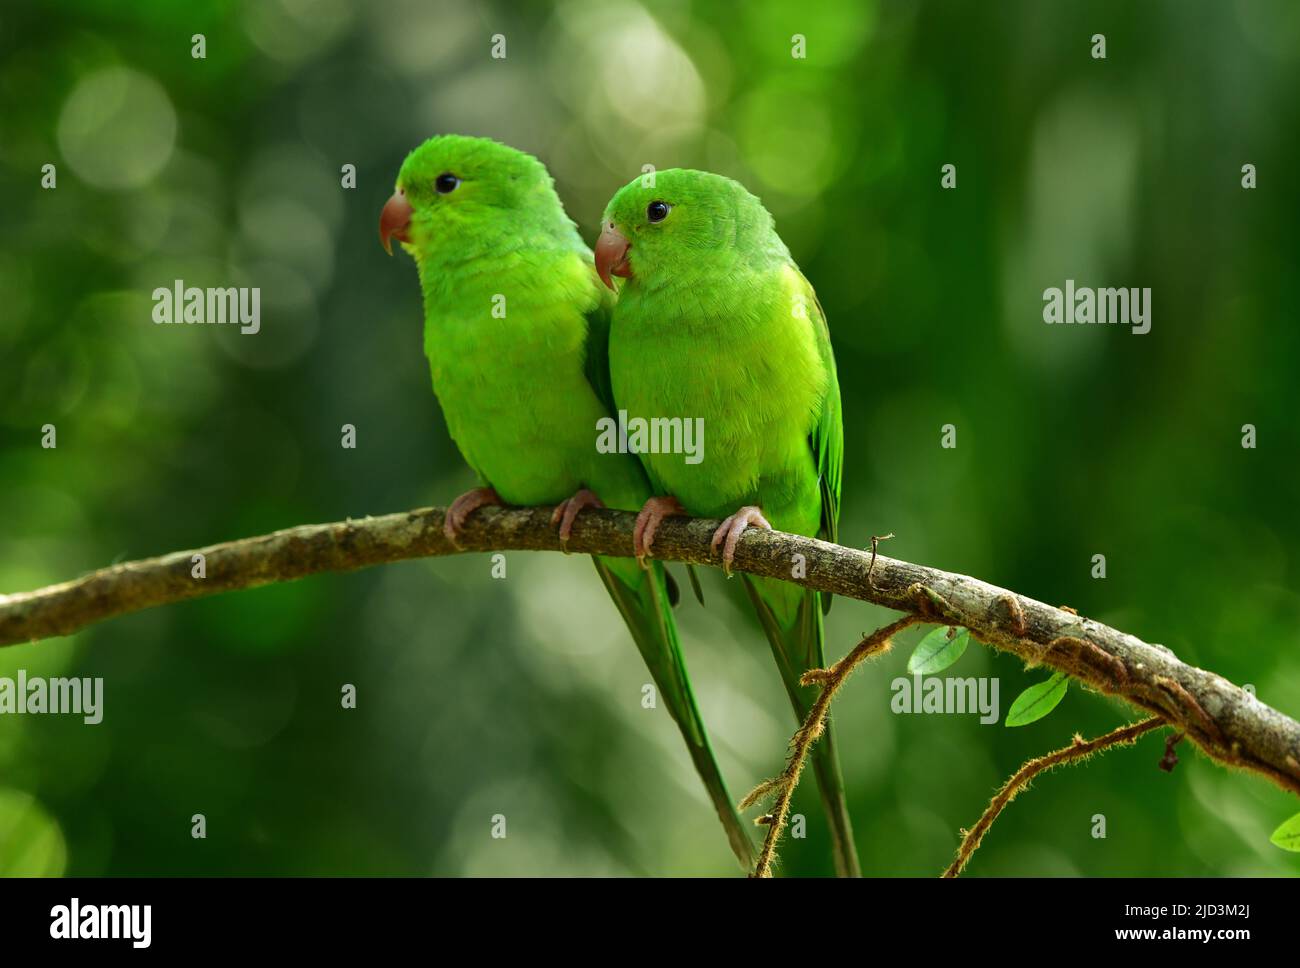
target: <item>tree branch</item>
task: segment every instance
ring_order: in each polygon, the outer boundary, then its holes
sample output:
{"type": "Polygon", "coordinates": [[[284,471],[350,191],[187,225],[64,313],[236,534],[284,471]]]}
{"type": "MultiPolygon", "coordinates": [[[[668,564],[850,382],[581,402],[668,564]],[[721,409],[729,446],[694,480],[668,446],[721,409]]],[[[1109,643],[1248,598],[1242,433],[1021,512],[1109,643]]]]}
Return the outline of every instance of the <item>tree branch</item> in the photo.
{"type": "Polygon", "coordinates": [[[751,876],[758,878],[771,878],[777,843],[786,824],[790,804],[812,746],[823,735],[832,699],[849,676],[862,662],[890,650],[892,636],[922,619],[918,615],[910,614],[866,636],[842,659],[829,668],[808,670],[801,677],[801,685],[821,685],[821,691],[804,721],[793,736],[786,768],[779,776],[761,782],[740,802],[740,809],[745,810],[769,796],[773,797],[772,810],[759,821],[769,827],[751,876]]]}
{"type": "Polygon", "coordinates": [[[1038,774],[1064,764],[1082,760],[1113,746],[1132,745],[1145,733],[1166,724],[1157,716],[1135,723],[1131,723],[1088,741],[1076,733],[1070,745],[1040,757],[1029,760],[1007,781],[994,797],[976,824],[968,831],[962,831],[963,838],[954,860],[940,877],[954,878],[960,875],[979,846],[985,834],[1003,810],[1038,774]]]}
{"type": "MultiPolygon", "coordinates": [[[[734,570],[777,579],[915,614],[927,621],[964,626],[986,644],[1013,653],[1031,665],[1044,664],[1166,720],[1221,764],[1261,773],[1288,791],[1300,794],[1300,724],[1217,675],[1182,663],[1171,651],[1089,619],[971,578],[877,555],[862,551],[779,532],[749,529],[737,547],[734,570]],[[803,561],[802,577],[791,577],[798,560],[803,561]]],[[[469,551],[562,550],[547,508],[483,509],[472,515],[458,550],[442,536],[444,508],[429,508],[372,518],[291,528],[270,534],[113,566],[43,590],[0,597],[0,646],[68,634],[98,621],[158,605],[211,594],[408,559],[469,551]],[[193,555],[204,555],[206,578],[192,578],[193,555]]],[[[591,508],[579,516],[567,549],[573,553],[631,556],[633,513],[591,508]]],[[[709,544],[716,521],[669,517],[656,532],[655,555],[665,560],[716,566],[709,544]]]]}

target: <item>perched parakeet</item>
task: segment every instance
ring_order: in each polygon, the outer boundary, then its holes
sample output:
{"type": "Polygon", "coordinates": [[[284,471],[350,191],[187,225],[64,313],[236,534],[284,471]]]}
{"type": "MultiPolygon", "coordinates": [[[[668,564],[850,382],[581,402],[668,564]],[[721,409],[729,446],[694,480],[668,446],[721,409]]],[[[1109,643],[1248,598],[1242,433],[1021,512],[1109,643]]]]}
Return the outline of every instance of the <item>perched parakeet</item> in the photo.
{"type": "MultiPolygon", "coordinates": [[[[453,542],[468,516],[484,504],[557,505],[553,521],[566,541],[577,513],[588,506],[638,510],[651,494],[642,466],[629,454],[597,452],[598,421],[611,415],[607,346],[612,297],[595,274],[592,254],[566,214],[544,166],[532,156],[488,139],[448,135],[430,139],[407,156],[380,220],[380,236],[387,249],[395,238],[416,261],[423,294],[425,352],[450,434],[482,485],[456,499],[448,511],[444,528],[453,542]]],[[[741,865],[752,864],[752,844],[719,772],[692,690],[671,609],[668,578],[661,566],[647,573],[630,558],[595,558],[596,568],[631,632],[667,706],[676,721],[741,865]]]]}
{"type": "MultiPolygon", "coordinates": [[[[643,560],[651,552],[655,530],[662,517],[677,514],[724,518],[712,541],[729,570],[737,541],[749,525],[836,540],[843,447],[841,400],[826,320],[812,288],[793,261],[761,202],[736,181],[707,172],[673,169],[638,178],[617,192],[607,207],[595,253],[599,276],[613,289],[612,276],[624,277],[612,318],[609,346],[613,396],[629,420],[660,418],[702,419],[707,442],[702,460],[691,462],[668,452],[640,453],[657,497],[646,504],[637,522],[636,551],[643,560]]],[[[823,596],[787,582],[744,576],[745,587],[768,638],[797,719],[804,721],[817,689],[798,685],[803,671],[824,666],[823,596]]],[[[813,765],[830,823],[839,873],[855,877],[860,872],[833,738],[829,729],[813,750],[813,765]]]]}

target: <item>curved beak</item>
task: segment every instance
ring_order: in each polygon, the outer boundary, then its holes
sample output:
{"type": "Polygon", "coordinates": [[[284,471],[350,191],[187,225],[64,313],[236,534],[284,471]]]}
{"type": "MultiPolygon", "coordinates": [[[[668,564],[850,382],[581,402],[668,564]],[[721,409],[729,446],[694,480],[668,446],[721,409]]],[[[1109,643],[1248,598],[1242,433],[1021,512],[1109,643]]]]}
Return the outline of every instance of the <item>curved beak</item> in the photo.
{"type": "Polygon", "coordinates": [[[611,277],[615,275],[624,278],[629,278],[633,275],[626,255],[631,247],[629,241],[615,227],[611,221],[604,226],[594,249],[595,268],[604,284],[612,290],[614,286],[611,277]]]}
{"type": "Polygon", "coordinates": [[[391,255],[391,239],[396,239],[400,242],[410,243],[409,230],[412,208],[405,196],[403,190],[398,188],[383,207],[379,223],[379,237],[386,251],[391,255]]]}

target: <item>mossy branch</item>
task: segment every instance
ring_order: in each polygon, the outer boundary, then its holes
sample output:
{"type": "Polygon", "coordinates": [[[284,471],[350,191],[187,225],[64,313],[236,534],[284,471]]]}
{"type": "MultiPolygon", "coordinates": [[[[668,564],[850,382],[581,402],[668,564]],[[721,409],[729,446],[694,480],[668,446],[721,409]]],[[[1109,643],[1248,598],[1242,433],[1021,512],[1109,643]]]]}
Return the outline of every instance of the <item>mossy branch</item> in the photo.
{"type": "Polygon", "coordinates": [[[780,775],[760,783],[740,803],[740,809],[744,810],[770,797],[774,798],[772,808],[760,821],[769,827],[752,875],[758,878],[771,878],[776,846],[787,822],[789,807],[811,748],[824,732],[833,698],[850,674],[865,660],[889,650],[893,635],[922,620],[919,615],[907,615],[902,618],[866,636],[842,659],[829,668],[808,670],[801,677],[801,685],[818,685],[822,688],[807,717],[792,738],[786,767],[780,775]]]}
{"type": "MultiPolygon", "coordinates": [[[[1171,651],[1089,619],[968,577],[791,534],[749,529],[737,547],[734,570],[777,579],[907,612],[926,620],[964,626],[986,644],[1014,653],[1029,664],[1044,664],[1165,720],[1222,764],[1258,773],[1300,795],[1300,723],[1263,703],[1247,691],[1210,672],[1182,663],[1171,651]]],[[[634,514],[604,509],[582,511],[566,549],[561,549],[549,508],[483,509],[473,514],[457,549],[441,533],[445,508],[427,509],[320,525],[304,525],[265,535],[108,567],[73,580],[31,592],[0,596],[0,645],[65,635],[108,618],[175,601],[409,559],[469,552],[532,550],[631,556],[634,514]],[[203,554],[205,578],[193,578],[194,555],[203,554]]],[[[665,560],[717,566],[710,542],[717,521],[669,517],[656,532],[655,555],[665,560]]]]}
{"type": "Polygon", "coordinates": [[[1111,747],[1132,744],[1142,735],[1165,724],[1160,717],[1152,717],[1146,720],[1126,725],[1087,742],[1076,733],[1070,745],[1026,762],[1003,786],[995,795],[977,823],[969,831],[962,831],[963,837],[954,860],[941,876],[946,879],[959,876],[980,844],[985,834],[1006,806],[1039,774],[1061,765],[1080,761],[1111,747]]]}

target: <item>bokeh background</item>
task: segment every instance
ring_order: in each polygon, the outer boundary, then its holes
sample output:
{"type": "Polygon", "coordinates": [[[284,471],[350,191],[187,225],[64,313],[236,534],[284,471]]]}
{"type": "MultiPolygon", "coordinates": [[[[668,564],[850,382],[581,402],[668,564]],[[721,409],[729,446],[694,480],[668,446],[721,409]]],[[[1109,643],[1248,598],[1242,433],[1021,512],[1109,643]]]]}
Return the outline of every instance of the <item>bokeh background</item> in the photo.
{"type": "MultiPolygon", "coordinates": [[[[708,168],[738,178],[764,199],[829,314],[845,400],[844,542],[895,531],[887,553],[978,576],[1117,625],[1241,683],[1289,715],[1300,714],[1297,433],[1300,7],[1289,0],[1105,2],[550,2],[275,0],[235,3],[10,0],[0,21],[0,593],[27,590],[111,563],[289,526],[445,502],[471,484],[430,393],[414,269],[377,245],[376,220],[405,152],[434,132],[491,135],[540,156],[589,240],[606,199],[646,164],[708,168]],[[262,332],[152,324],[150,292],[179,278],[191,285],[261,285],[262,332]],[[1153,331],[1043,325],[1041,292],[1065,281],[1153,289],[1153,331]],[[957,190],[939,188],[943,164],[957,165],[957,190]],[[43,424],[57,425],[57,450],[39,447],[43,424]],[[944,423],[958,426],[957,449],[939,447],[944,423]],[[43,164],[57,165],[57,189],[39,187],[43,164]],[[1107,59],[1090,57],[1092,34],[1106,34],[1107,59]],[[340,447],[342,424],[357,426],[357,449],[340,447]],[[1245,163],[1257,165],[1259,188],[1240,187],[1245,163]],[[1107,578],[1091,578],[1092,555],[1107,555],[1107,578]],[[1258,427],[1258,448],[1242,449],[1244,423],[1258,427]],[[342,165],[356,165],[357,188],[340,187],[342,165]],[[495,33],[506,35],[506,59],[489,57],[495,33]],[[807,58],[791,58],[793,34],[806,36],[807,58]],[[206,35],[206,59],[191,58],[194,33],[206,35]]],[[[640,707],[645,671],[586,560],[510,554],[506,580],[493,580],[486,556],[403,564],[152,610],[54,641],[0,650],[0,674],[104,676],[105,719],[0,717],[0,873],[619,874],[735,874],[736,869],[665,711],[640,707]],[[340,709],[342,684],[357,685],[358,709],[340,709]],[[207,815],[208,839],[190,838],[192,814],[207,815]],[[496,813],[507,815],[508,838],[489,837],[496,813]]],[[[1159,771],[1160,738],[1043,779],[1004,814],[970,867],[970,875],[1295,875],[1300,862],[1267,842],[1297,804],[1262,780],[1225,771],[1187,750],[1172,776],[1159,771]],[[1093,814],[1107,816],[1107,838],[1091,837],[1093,814]]],[[[936,875],[997,785],[1027,757],[1132,719],[1132,710],[1074,688],[1051,717],[1014,731],[967,716],[895,716],[888,702],[917,632],[847,685],[835,713],[865,870],[878,875],[936,875]]],[[[678,614],[700,694],[735,795],[779,769],[793,723],[760,632],[718,574],[707,574],[708,609],[687,600],[678,614]]],[[[810,782],[796,801],[810,832],[784,849],[786,873],[829,873],[824,827],[810,782]]],[[[949,674],[999,677],[1001,706],[1045,674],[973,646],[949,674]]],[[[829,617],[829,650],[838,657],[889,613],[843,600],[829,617]]]]}

